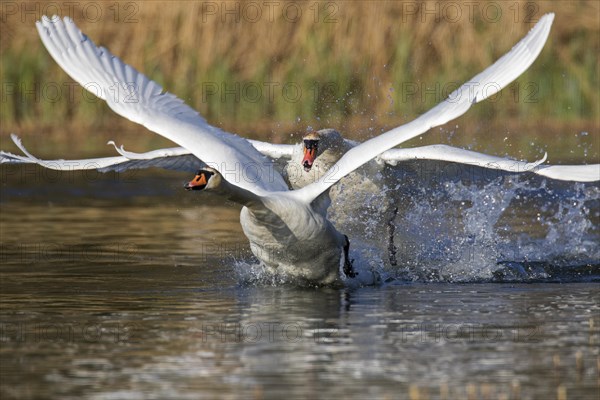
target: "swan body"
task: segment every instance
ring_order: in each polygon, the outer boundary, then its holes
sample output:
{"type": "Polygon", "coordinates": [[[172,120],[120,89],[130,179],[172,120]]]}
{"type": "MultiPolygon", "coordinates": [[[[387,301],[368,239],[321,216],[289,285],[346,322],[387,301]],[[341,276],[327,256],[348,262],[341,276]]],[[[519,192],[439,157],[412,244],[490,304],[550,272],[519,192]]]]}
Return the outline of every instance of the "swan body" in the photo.
{"type": "MultiPolygon", "coordinates": [[[[240,137],[211,126],[196,112],[175,96],[162,90],[160,86],[103,48],[97,46],[79,30],[70,18],[44,17],[36,25],[42,41],[51,55],[70,76],[85,87],[102,88],[97,94],[118,114],[144,126],[176,143],[204,164],[197,177],[187,185],[188,189],[211,190],[242,205],[240,221],[254,254],[270,271],[314,284],[330,284],[357,278],[348,256],[349,241],[327,218],[328,197],[329,189],[347,175],[399,144],[462,115],[474,104],[494,94],[515,79],[531,65],[541,51],[548,37],[554,14],[546,14],[517,45],[492,65],[453,92],[446,100],[411,122],[357,145],[344,147],[325,159],[327,165],[337,159],[324,173],[315,178],[292,183],[299,189],[289,191],[283,176],[272,168],[272,160],[262,154],[259,147],[240,137]],[[115,83],[123,90],[114,91],[115,83]]],[[[3,162],[34,162],[49,167],[60,168],[67,165],[68,161],[58,160],[57,166],[34,157],[14,138],[26,157],[2,153],[3,162]]],[[[111,160],[95,159],[97,168],[107,168],[131,162],[146,163],[155,160],[154,156],[137,159],[122,155],[111,160]]],[[[175,148],[163,159],[186,156],[175,148]]],[[[281,152],[275,150],[272,155],[289,154],[288,150],[281,152]]],[[[272,146],[264,145],[263,151],[273,150],[272,146]]],[[[357,279],[366,279],[361,270],[357,279]]],[[[413,149],[403,149],[405,157],[413,149]]],[[[89,164],[80,169],[95,168],[89,164]]]]}
{"type": "Polygon", "coordinates": [[[332,223],[322,214],[314,210],[311,206],[286,196],[270,196],[258,207],[243,207],[239,218],[244,232],[248,239],[252,252],[272,273],[297,280],[328,285],[340,283],[344,264],[350,262],[344,255],[345,236],[336,230],[332,223]]]}
{"type": "Polygon", "coordinates": [[[196,178],[184,187],[189,190],[204,190],[211,191],[243,206],[240,215],[240,221],[244,232],[250,243],[251,252],[260,259],[270,274],[293,278],[296,283],[317,283],[325,285],[340,284],[345,265],[347,273],[350,273],[350,262],[347,258],[347,238],[336,229],[320,210],[298,200],[276,193],[266,196],[260,196],[229,183],[216,169],[206,167],[197,172],[196,178]],[[315,265],[323,267],[315,269],[315,265]]]}

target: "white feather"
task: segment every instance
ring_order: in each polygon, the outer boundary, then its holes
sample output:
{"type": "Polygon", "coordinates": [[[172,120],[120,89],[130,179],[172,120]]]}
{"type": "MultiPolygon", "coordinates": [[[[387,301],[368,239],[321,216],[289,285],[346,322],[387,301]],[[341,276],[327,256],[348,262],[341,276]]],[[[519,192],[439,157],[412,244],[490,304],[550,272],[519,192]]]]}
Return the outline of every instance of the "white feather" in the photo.
{"type": "Polygon", "coordinates": [[[136,122],[188,149],[197,157],[228,176],[237,176],[237,179],[230,179],[232,184],[259,194],[275,191],[287,190],[287,186],[281,176],[270,168],[270,161],[261,154],[246,140],[238,136],[230,134],[208,124],[198,113],[172,94],[163,92],[160,86],[119,59],[104,48],[99,48],[79,30],[71,19],[66,17],[62,20],[57,17],[49,18],[44,16],[36,25],[43,42],[51,55],[68,74],[85,88],[99,87],[102,92],[98,93],[117,114],[136,122]],[[249,168],[253,172],[252,179],[245,179],[244,174],[249,168]]]}
{"type": "Polygon", "coordinates": [[[430,128],[441,125],[464,114],[472,105],[492,95],[518,77],[530,66],[540,53],[547,39],[554,17],[553,13],[544,15],[531,31],[508,52],[489,67],[453,92],[447,99],[413,121],[373,138],[350,150],[331,168],[331,172],[323,176],[316,182],[303,188],[290,193],[294,198],[309,202],[313,200],[346,175],[385,151],[417,136],[425,132],[430,128]]]}

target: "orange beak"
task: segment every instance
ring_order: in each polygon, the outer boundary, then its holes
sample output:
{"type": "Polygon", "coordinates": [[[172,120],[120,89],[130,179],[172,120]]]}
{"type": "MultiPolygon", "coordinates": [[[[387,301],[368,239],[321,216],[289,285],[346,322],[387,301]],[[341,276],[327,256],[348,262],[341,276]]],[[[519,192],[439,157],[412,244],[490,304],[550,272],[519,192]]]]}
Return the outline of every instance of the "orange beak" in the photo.
{"type": "Polygon", "coordinates": [[[196,175],[194,179],[187,183],[184,187],[187,190],[200,190],[204,189],[207,184],[206,173],[202,171],[198,171],[200,172],[196,175]]]}
{"type": "Polygon", "coordinates": [[[316,146],[315,146],[311,148],[307,148],[305,145],[304,150],[304,156],[302,162],[303,167],[306,172],[309,172],[313,164],[316,157],[317,150],[316,146]]]}

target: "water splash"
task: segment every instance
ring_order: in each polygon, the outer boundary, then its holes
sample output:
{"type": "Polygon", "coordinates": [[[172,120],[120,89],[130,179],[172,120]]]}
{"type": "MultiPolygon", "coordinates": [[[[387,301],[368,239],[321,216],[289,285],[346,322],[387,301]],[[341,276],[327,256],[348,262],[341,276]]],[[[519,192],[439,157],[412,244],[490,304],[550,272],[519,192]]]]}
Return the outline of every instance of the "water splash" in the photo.
{"type": "Polygon", "coordinates": [[[600,280],[600,238],[598,227],[600,189],[597,184],[570,183],[549,181],[535,177],[521,177],[502,174],[488,183],[462,179],[444,180],[430,186],[404,188],[412,195],[404,205],[404,210],[394,221],[398,234],[393,238],[400,251],[400,261],[396,273],[399,278],[408,280],[465,282],[482,281],[523,281],[542,280],[579,281],[600,280]]]}
{"type": "MultiPolygon", "coordinates": [[[[430,282],[463,282],[600,281],[600,187],[597,183],[589,184],[555,181],[536,176],[516,175],[474,167],[469,170],[457,169],[446,163],[432,162],[426,164],[420,163],[418,169],[409,166],[387,171],[363,169],[359,187],[352,178],[332,188],[332,203],[327,214],[339,230],[347,234],[351,241],[350,256],[360,277],[379,283],[391,280],[430,282]]],[[[256,263],[238,261],[235,268],[242,282],[271,285],[294,284],[293,280],[280,275],[274,275],[256,263]]]]}

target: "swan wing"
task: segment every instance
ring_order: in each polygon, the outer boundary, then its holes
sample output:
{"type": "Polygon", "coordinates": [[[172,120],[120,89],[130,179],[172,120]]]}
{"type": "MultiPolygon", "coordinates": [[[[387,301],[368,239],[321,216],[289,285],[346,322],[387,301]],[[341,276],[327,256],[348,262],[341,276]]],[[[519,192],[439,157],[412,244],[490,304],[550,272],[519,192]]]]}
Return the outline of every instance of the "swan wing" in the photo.
{"type": "Polygon", "coordinates": [[[115,171],[120,172],[133,169],[144,169],[153,167],[171,170],[188,172],[192,173],[207,165],[193,155],[158,158],[147,160],[131,160],[122,156],[82,159],[77,159],[67,160],[63,159],[47,160],[34,159],[14,154],[8,152],[0,151],[0,164],[37,164],[46,168],[61,171],[90,170],[97,170],[101,172],[115,171]]]}
{"type": "Polygon", "coordinates": [[[295,145],[289,144],[276,144],[254,140],[248,140],[252,145],[257,150],[264,155],[273,159],[291,159],[293,155],[294,151],[295,145]]]}
{"type": "Polygon", "coordinates": [[[530,66],[540,53],[547,39],[555,15],[551,13],[543,16],[527,35],[507,53],[499,59],[495,63],[450,94],[447,99],[416,119],[412,121],[369,140],[351,149],[323,176],[315,182],[303,188],[289,193],[289,195],[306,202],[312,201],[343,177],[385,151],[417,136],[436,126],[441,125],[464,114],[473,104],[479,102],[496,93],[519,76],[530,66]]]}
{"type": "Polygon", "coordinates": [[[56,16],[51,19],[45,16],[35,24],[43,43],[51,55],[66,73],[92,93],[106,101],[110,108],[118,114],[159,134],[186,148],[200,160],[220,171],[227,181],[235,185],[258,194],[264,194],[271,191],[286,191],[287,187],[281,175],[274,171],[270,161],[259,152],[246,140],[238,136],[228,133],[208,124],[198,113],[174,95],[163,91],[162,87],[113,55],[105,48],[96,46],[88,37],[81,32],[70,18],[66,17],[62,20],[56,16]]]}
{"type": "MultiPolygon", "coordinates": [[[[124,150],[123,146],[117,147],[113,140],[107,143],[113,145],[118,153],[130,159],[148,159],[164,157],[172,157],[188,155],[192,154],[189,150],[183,147],[176,147],[160,149],[144,153],[137,153],[124,150]]],[[[247,140],[257,151],[274,160],[282,158],[285,159],[289,159],[293,156],[294,145],[280,144],[275,144],[254,140],[247,140]]]]}
{"type": "Polygon", "coordinates": [[[15,134],[11,134],[12,140],[25,155],[18,155],[7,152],[0,151],[0,164],[37,164],[49,169],[64,171],[87,170],[98,170],[102,172],[115,171],[120,172],[131,169],[143,169],[152,167],[193,173],[207,165],[183,148],[177,148],[161,149],[144,153],[134,153],[116,148],[120,156],[67,160],[63,159],[47,160],[40,159],[30,153],[15,134]]]}
{"type": "MultiPolygon", "coordinates": [[[[31,154],[22,143],[21,139],[11,133],[11,138],[17,147],[25,154],[24,156],[13,154],[8,152],[0,151],[0,164],[6,163],[19,164],[24,163],[37,164],[50,169],[67,171],[96,169],[102,172],[115,171],[121,172],[130,169],[143,169],[152,167],[193,173],[207,165],[184,147],[176,147],[159,149],[143,153],[138,153],[125,150],[123,146],[117,147],[113,140],[107,143],[113,146],[120,156],[69,160],[60,159],[50,160],[43,160],[31,154]]],[[[294,145],[273,144],[251,140],[249,142],[262,153],[274,159],[284,158],[290,158],[294,145]]]]}
{"type": "Polygon", "coordinates": [[[483,168],[500,170],[517,173],[530,172],[560,180],[587,182],[600,180],[600,164],[576,166],[563,166],[541,165],[546,159],[546,155],[541,159],[531,163],[479,153],[446,145],[440,144],[413,148],[393,149],[386,151],[377,157],[378,161],[394,166],[401,162],[422,159],[443,161],[471,165],[483,168]]]}
{"type": "Polygon", "coordinates": [[[587,165],[542,165],[533,170],[537,174],[548,177],[553,179],[582,182],[592,182],[600,180],[600,164],[591,164],[587,165]]]}

